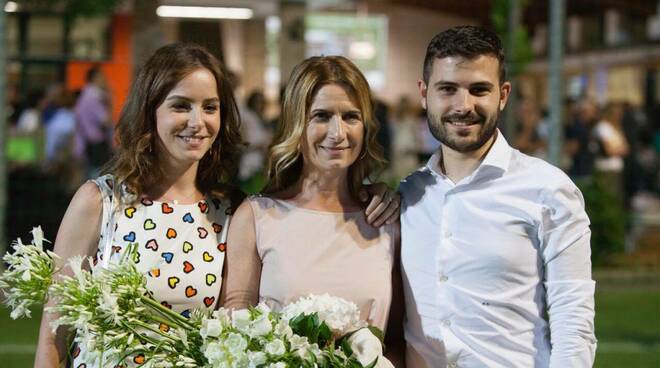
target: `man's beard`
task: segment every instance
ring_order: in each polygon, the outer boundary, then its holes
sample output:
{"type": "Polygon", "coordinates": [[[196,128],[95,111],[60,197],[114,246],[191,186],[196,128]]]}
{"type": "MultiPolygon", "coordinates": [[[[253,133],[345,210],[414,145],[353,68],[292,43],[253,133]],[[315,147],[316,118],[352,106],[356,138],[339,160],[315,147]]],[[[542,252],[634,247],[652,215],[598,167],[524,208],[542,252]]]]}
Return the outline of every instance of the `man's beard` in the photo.
{"type": "Polygon", "coordinates": [[[449,114],[442,116],[436,114],[432,114],[427,111],[428,126],[433,136],[444,145],[458,152],[465,153],[475,151],[485,145],[495,133],[497,128],[497,123],[501,112],[498,109],[496,115],[487,120],[482,114],[470,113],[461,115],[453,114],[449,114]],[[474,121],[481,126],[476,140],[472,142],[463,142],[459,139],[454,139],[450,135],[446,126],[452,120],[461,120],[474,121]]]}

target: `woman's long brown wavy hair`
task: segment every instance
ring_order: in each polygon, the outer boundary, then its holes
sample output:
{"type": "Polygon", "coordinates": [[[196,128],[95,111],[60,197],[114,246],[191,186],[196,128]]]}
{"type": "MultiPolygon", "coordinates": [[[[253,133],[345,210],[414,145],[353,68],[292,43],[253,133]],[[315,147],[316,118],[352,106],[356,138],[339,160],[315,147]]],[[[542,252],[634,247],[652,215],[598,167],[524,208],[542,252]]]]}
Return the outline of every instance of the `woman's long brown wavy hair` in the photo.
{"type": "Polygon", "coordinates": [[[271,194],[282,191],[294,184],[299,180],[302,173],[303,161],[301,150],[305,128],[309,119],[309,110],[316,94],[324,85],[337,84],[343,88],[361,112],[365,131],[363,148],[357,160],[350,166],[348,175],[350,192],[354,198],[358,200],[358,192],[365,178],[378,172],[384,162],[382,155],[382,147],[377,143],[376,136],[378,125],[374,118],[372,99],[368,83],[363,75],[351,61],[341,56],[322,56],[308,58],[294,68],[284,93],[280,123],[273,141],[270,147],[267,168],[267,182],[263,192],[267,194],[271,194]]]}
{"type": "Polygon", "coordinates": [[[164,175],[160,162],[161,158],[156,153],[156,111],[176,84],[195,70],[204,68],[215,76],[220,103],[220,131],[208,152],[204,155],[199,164],[196,183],[200,191],[205,194],[220,197],[226,197],[231,189],[230,184],[236,177],[238,159],[242,143],[240,132],[240,118],[228,72],[220,62],[203,47],[191,44],[175,43],[160,48],[149,58],[137,75],[121,113],[117,127],[118,149],[104,171],[114,175],[116,182],[125,184],[127,189],[139,199],[149,187],[160,181],[164,175]]]}

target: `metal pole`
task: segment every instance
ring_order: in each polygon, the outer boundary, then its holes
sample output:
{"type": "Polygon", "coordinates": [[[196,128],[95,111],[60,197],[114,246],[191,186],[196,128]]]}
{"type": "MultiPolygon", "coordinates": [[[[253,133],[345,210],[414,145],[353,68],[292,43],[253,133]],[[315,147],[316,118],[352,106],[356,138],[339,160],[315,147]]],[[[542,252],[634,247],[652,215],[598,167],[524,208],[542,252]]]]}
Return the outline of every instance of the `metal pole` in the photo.
{"type": "MultiPolygon", "coordinates": [[[[7,58],[6,37],[6,30],[7,24],[5,10],[6,0],[0,0],[0,255],[3,255],[7,249],[6,233],[5,232],[7,207],[6,209],[7,199],[7,177],[5,147],[7,128],[6,123],[7,117],[6,106],[7,108],[6,95],[6,62],[7,58]]],[[[0,261],[0,269],[4,269],[4,263],[0,261]]]]}
{"type": "Polygon", "coordinates": [[[516,33],[520,26],[521,12],[519,0],[508,0],[507,29],[506,61],[508,66],[508,78],[513,84],[513,90],[508,99],[507,105],[507,109],[504,114],[505,123],[504,132],[510,142],[514,142],[516,133],[517,107],[518,103],[515,79],[516,81],[519,70],[519,64],[516,41],[516,33]]]}
{"type": "Polygon", "coordinates": [[[562,138],[561,134],[562,130],[562,69],[563,47],[563,26],[565,15],[565,4],[564,0],[551,0],[549,3],[550,20],[549,39],[550,51],[548,84],[549,108],[549,127],[548,158],[550,163],[559,166],[560,162],[562,143],[562,138]]]}

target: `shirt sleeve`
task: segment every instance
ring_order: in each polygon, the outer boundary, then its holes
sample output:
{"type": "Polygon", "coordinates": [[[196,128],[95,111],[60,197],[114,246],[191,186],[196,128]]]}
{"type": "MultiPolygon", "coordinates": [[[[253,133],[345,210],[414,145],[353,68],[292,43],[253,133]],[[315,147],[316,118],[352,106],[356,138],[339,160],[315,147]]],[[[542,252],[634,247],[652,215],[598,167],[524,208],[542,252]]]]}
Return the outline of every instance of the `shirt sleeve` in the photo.
{"type": "Polygon", "coordinates": [[[545,269],[544,282],[546,294],[552,345],[550,367],[592,367],[595,355],[596,341],[594,330],[594,317],[595,313],[594,302],[595,282],[591,279],[590,238],[589,220],[584,209],[583,197],[575,185],[567,182],[548,192],[543,201],[544,208],[542,224],[540,232],[545,269]]]}

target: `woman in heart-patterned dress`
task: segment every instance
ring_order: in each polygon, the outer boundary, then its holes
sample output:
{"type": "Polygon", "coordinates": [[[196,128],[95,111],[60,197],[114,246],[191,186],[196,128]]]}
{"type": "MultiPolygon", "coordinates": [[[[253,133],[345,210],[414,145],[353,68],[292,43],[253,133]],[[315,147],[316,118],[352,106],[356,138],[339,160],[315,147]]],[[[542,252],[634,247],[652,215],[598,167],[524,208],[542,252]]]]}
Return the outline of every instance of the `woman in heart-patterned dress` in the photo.
{"type": "MultiPolygon", "coordinates": [[[[119,259],[129,244],[138,244],[134,259],[139,269],[147,275],[147,286],[156,300],[185,316],[194,308],[215,308],[220,294],[225,247],[224,241],[229,221],[231,198],[238,193],[227,184],[235,177],[240,138],[238,113],[227,71],[209,52],[197,45],[173,44],[158,49],[139,72],[121,114],[117,127],[119,145],[113,158],[106,167],[106,175],[86,183],[76,192],[63,219],[55,242],[54,251],[65,261],[74,256],[89,256],[104,266],[119,259]]],[[[68,332],[61,326],[54,334],[50,328],[51,315],[43,314],[35,363],[35,367],[57,367],[69,357],[68,332]]],[[[97,367],[99,362],[79,347],[74,347],[71,355],[74,368],[97,367]]],[[[120,363],[124,366],[139,365],[145,362],[145,356],[134,356],[120,363]]]]}

